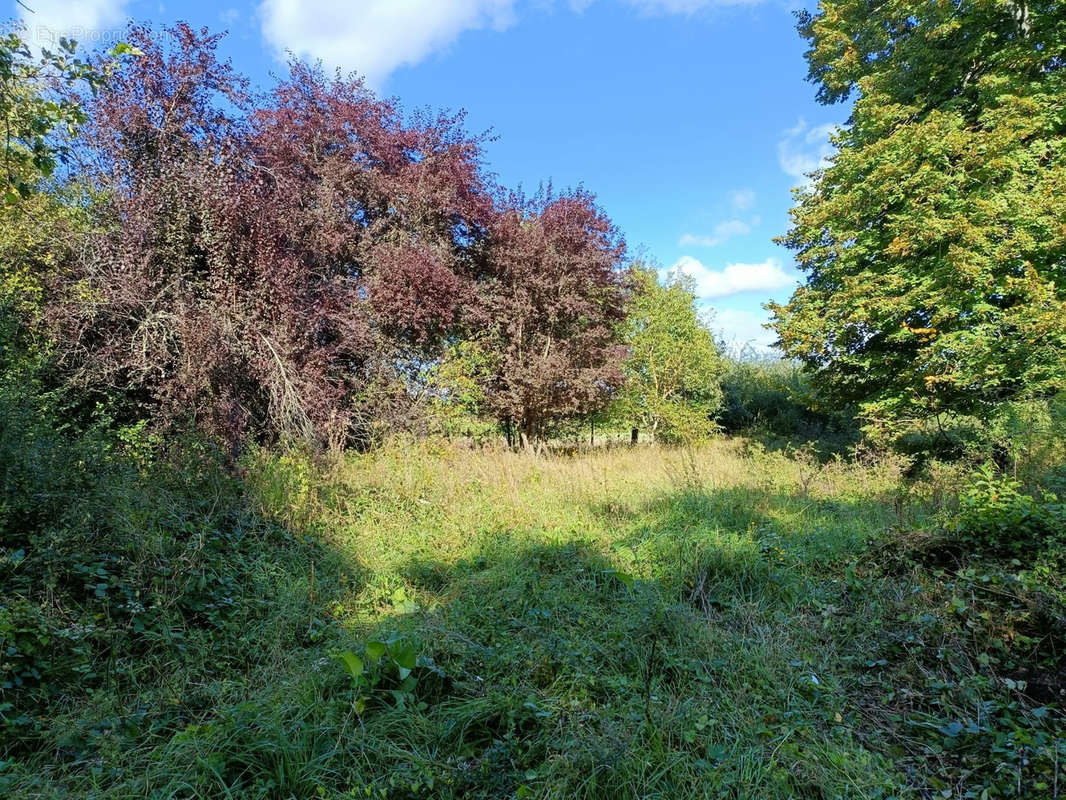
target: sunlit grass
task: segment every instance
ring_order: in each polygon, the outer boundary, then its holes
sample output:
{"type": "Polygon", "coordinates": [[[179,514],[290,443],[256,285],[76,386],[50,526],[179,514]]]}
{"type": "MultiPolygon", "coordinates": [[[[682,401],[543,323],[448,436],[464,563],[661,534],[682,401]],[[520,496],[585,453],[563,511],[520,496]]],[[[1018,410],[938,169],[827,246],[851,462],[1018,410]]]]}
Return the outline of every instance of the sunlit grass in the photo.
{"type": "MultiPolygon", "coordinates": [[[[802,780],[835,783],[852,797],[888,779],[885,764],[853,742],[849,731],[829,725],[843,706],[830,697],[834,679],[809,637],[811,601],[828,592],[833,565],[893,523],[886,498],[899,478],[895,464],[858,466],[770,452],[736,439],[688,449],[620,448],[545,459],[504,450],[442,449],[414,442],[332,463],[314,491],[278,492],[264,501],[281,516],[312,503],[315,529],[358,566],[359,582],[334,611],[351,647],[386,630],[415,637],[461,688],[427,705],[417,722],[403,714],[400,738],[408,742],[401,771],[373,776],[380,764],[369,763],[365,781],[383,786],[409,773],[412,786],[432,774],[438,782],[474,769],[497,747],[513,775],[493,791],[547,796],[708,796],[733,790],[739,796],[788,796],[796,746],[816,775],[802,780]],[[814,715],[814,722],[777,739],[781,714],[814,715]],[[463,731],[458,740],[438,738],[457,726],[463,731]]],[[[397,724],[396,713],[383,708],[365,720],[366,736],[397,724]]],[[[485,789],[481,778],[461,790],[462,782],[446,790],[462,794],[485,789]]],[[[277,461],[259,465],[267,476],[277,461]]]]}
{"type": "MultiPolygon", "coordinates": [[[[722,439],[694,448],[627,447],[545,456],[430,442],[399,441],[377,452],[314,463],[296,454],[261,453],[244,464],[254,506],[309,546],[282,560],[263,560],[261,586],[275,589],[260,601],[273,609],[246,628],[207,640],[218,651],[176,661],[170,678],[123,699],[99,699],[56,723],[86,727],[102,716],[128,720],[132,708],[150,708],[154,727],[90,737],[95,760],[39,771],[30,763],[16,767],[15,795],[108,797],[743,798],[882,798],[963,797],[970,788],[957,760],[945,759],[941,729],[983,707],[989,738],[1045,724],[1012,711],[1012,696],[979,662],[989,645],[971,618],[960,613],[951,583],[890,551],[904,531],[928,521],[937,486],[901,486],[901,461],[892,457],[819,460],[807,449],[770,450],[753,441],[722,439]],[[418,650],[411,683],[386,654],[391,644],[418,650]],[[354,654],[367,679],[356,682],[335,655],[354,654]],[[197,664],[223,657],[232,665],[224,677],[197,664]]],[[[969,748],[983,776],[1017,768],[1023,758],[994,754],[980,737],[969,748]]]]}

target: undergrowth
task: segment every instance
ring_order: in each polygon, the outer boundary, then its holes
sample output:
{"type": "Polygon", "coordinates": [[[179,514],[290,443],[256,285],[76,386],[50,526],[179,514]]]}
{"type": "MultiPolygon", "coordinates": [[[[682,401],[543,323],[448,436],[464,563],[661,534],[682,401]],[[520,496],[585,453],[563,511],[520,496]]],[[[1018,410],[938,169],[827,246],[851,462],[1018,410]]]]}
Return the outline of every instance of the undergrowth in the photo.
{"type": "Polygon", "coordinates": [[[104,475],[93,536],[67,510],[35,524],[48,539],[6,550],[4,615],[20,621],[16,648],[46,624],[60,661],[34,650],[18,662],[56,671],[3,689],[5,730],[0,783],[7,797],[329,798],[872,798],[1057,797],[1062,791],[1064,668],[1061,544],[1041,534],[1025,552],[959,546],[959,532],[979,495],[957,508],[958,469],[907,477],[903,460],[865,454],[827,460],[737,439],[686,450],[637,447],[546,458],[414,441],[318,464],[296,454],[257,454],[242,463],[243,489],[223,474],[160,464],[139,472],[114,454],[85,475],[104,475]],[[19,566],[58,546],[72,564],[101,565],[107,576],[17,584],[19,566]],[[119,527],[147,474],[160,492],[143,496],[135,530],[119,527]],[[93,628],[73,645],[64,637],[75,624],[93,628]],[[116,549],[131,536],[142,543],[135,554],[116,549]]]}

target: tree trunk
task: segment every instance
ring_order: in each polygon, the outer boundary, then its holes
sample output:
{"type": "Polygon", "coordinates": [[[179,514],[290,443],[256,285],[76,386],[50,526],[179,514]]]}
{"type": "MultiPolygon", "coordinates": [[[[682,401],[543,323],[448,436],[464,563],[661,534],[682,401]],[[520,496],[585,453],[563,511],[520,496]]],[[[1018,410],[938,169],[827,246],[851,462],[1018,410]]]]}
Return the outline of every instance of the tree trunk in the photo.
{"type": "Polygon", "coordinates": [[[635,446],[638,442],[639,430],[635,426],[631,430],[631,435],[630,444],[635,446]]]}

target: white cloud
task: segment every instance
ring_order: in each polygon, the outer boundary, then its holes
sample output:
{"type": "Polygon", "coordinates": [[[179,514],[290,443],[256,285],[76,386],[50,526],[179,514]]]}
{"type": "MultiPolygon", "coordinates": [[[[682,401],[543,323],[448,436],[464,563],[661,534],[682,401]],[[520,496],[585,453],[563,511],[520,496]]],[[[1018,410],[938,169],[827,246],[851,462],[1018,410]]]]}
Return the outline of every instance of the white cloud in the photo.
{"type": "Polygon", "coordinates": [[[280,55],[290,51],[301,57],[320,59],[328,66],[358,71],[373,85],[378,85],[396,68],[417,63],[452,44],[464,31],[488,27],[503,29],[513,22],[515,0],[365,0],[341,4],[333,0],[264,0],[259,7],[263,35],[269,45],[280,55]]]}
{"type": "Polygon", "coordinates": [[[121,41],[127,18],[125,0],[82,0],[78,3],[67,0],[33,0],[24,6],[19,4],[19,15],[26,28],[25,37],[30,44],[51,49],[55,48],[61,37],[71,38],[87,49],[95,45],[111,46],[121,41]]]}
{"type": "MultiPolygon", "coordinates": [[[[346,4],[333,0],[262,0],[258,8],[263,38],[280,58],[290,51],[298,56],[324,61],[326,65],[359,72],[373,85],[380,85],[397,67],[418,64],[433,53],[448,48],[465,31],[490,27],[501,31],[515,22],[518,0],[353,0],[346,4]]],[[[625,4],[643,14],[692,14],[709,8],[759,4],[765,0],[621,0],[625,4]]],[[[568,0],[571,12],[581,13],[596,0],[568,0]]],[[[57,7],[64,6],[64,0],[46,0],[57,7]]]]}
{"type": "MultiPolygon", "coordinates": [[[[708,247],[717,246],[734,237],[747,235],[761,221],[759,216],[752,216],[748,222],[738,218],[728,219],[717,223],[710,234],[697,234],[686,232],[680,237],[679,246],[684,247],[693,246],[708,247]]],[[[754,190],[747,188],[732,190],[728,195],[729,203],[734,211],[741,212],[749,210],[754,206],[756,198],[754,190]]]]}
{"type": "Polygon", "coordinates": [[[751,232],[751,225],[735,218],[721,222],[715,225],[712,235],[699,235],[686,233],[679,239],[679,246],[683,247],[690,246],[716,246],[735,236],[742,236],[751,232]]]}
{"type": "Polygon", "coordinates": [[[741,211],[751,209],[754,205],[756,197],[754,190],[746,188],[735,190],[730,193],[730,201],[734,209],[741,211]]]}
{"type": "Polygon", "coordinates": [[[710,325],[717,338],[725,343],[729,352],[737,356],[747,349],[753,349],[758,352],[765,353],[773,350],[772,346],[777,338],[776,331],[761,327],[770,320],[769,313],[762,311],[756,312],[737,309],[720,309],[715,311],[710,325]]]}
{"type": "Polygon", "coordinates": [[[689,256],[682,256],[667,272],[685,275],[693,280],[696,296],[706,299],[727,296],[748,291],[759,291],[768,292],[792,286],[797,282],[796,277],[787,273],[778,259],[772,257],[761,263],[732,263],[719,270],[710,269],[697,259],[689,256]]]}
{"type": "Polygon", "coordinates": [[[804,185],[809,182],[809,173],[827,166],[829,158],[833,155],[834,149],[828,138],[838,127],[834,122],[809,128],[802,118],[794,127],[786,131],[778,144],[778,158],[781,169],[804,185]]]}

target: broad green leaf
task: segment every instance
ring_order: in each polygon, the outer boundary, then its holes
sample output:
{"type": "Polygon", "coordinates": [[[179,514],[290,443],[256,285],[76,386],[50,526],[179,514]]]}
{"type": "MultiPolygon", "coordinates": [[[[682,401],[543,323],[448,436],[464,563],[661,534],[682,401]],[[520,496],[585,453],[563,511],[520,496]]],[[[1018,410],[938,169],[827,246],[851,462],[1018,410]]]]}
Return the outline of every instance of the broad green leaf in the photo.
{"type": "Polygon", "coordinates": [[[408,642],[404,642],[397,647],[390,648],[390,654],[397,665],[408,670],[412,670],[416,667],[417,661],[417,654],[414,647],[408,642]]]}
{"type": "Polygon", "coordinates": [[[345,651],[339,655],[347,670],[353,679],[357,679],[363,675],[364,669],[364,663],[356,654],[351,651],[345,651]]]}

